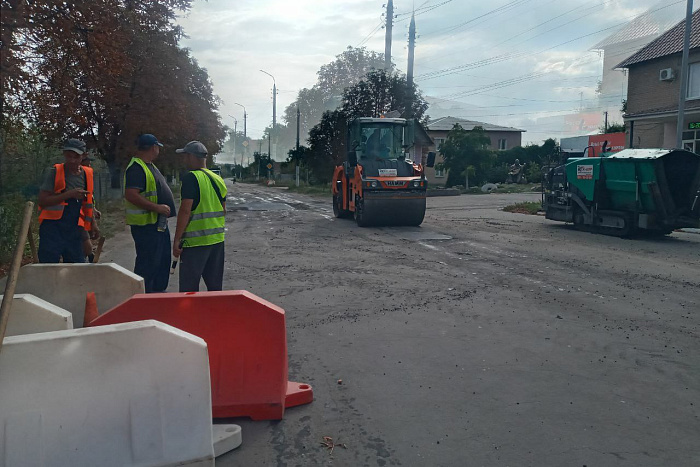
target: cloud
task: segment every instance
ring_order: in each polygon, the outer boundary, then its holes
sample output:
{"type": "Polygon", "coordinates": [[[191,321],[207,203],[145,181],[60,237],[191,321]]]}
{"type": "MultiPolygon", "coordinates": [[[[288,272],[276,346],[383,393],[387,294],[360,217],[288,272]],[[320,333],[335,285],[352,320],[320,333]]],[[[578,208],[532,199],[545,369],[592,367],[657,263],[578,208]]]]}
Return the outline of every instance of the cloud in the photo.
{"type": "MultiPolygon", "coordinates": [[[[502,0],[496,3],[455,0],[416,17],[418,35],[415,72],[417,82],[426,95],[442,98],[462,93],[462,97],[451,97],[470,111],[481,108],[483,117],[494,123],[515,125],[534,121],[532,116],[557,114],[575,107],[583,91],[585,99],[591,99],[602,70],[602,58],[587,50],[638,14],[661,5],[658,0],[502,0]],[[489,86],[533,73],[544,75],[485,92],[474,93],[489,86]],[[426,74],[440,72],[439,78],[427,79],[426,74]],[[473,65],[451,72],[443,71],[468,64],[473,65]]],[[[286,0],[210,0],[206,2],[194,2],[191,11],[178,20],[189,37],[183,43],[209,72],[215,91],[223,100],[221,111],[225,123],[233,126],[229,114],[242,118],[242,109],[233,102],[245,104],[249,115],[249,134],[257,138],[272,120],[271,101],[272,79],[257,70],[264,69],[275,76],[279,90],[277,105],[278,122],[285,107],[294,101],[297,90],[315,84],[317,70],[350,45],[355,46],[366,40],[365,46],[372,50],[384,52],[384,29],[379,28],[384,0],[298,0],[293,2],[286,0]]],[[[401,71],[406,69],[406,44],[410,2],[397,1],[392,50],[393,60],[401,71]]],[[[426,6],[443,2],[432,0],[426,6]]]]}

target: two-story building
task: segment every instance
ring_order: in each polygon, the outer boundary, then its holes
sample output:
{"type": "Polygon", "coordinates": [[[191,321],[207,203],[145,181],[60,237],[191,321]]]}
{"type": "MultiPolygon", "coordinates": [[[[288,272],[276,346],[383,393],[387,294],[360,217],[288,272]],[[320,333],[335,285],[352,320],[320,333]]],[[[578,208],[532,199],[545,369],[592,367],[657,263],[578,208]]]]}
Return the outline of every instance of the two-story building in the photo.
{"type": "MultiPolygon", "coordinates": [[[[627,68],[629,75],[626,111],[623,117],[627,127],[627,146],[635,148],[675,148],[676,140],[682,57],[685,27],[685,20],[681,22],[618,65],[618,68],[627,68]]],[[[693,13],[690,45],[688,86],[683,92],[685,96],[685,120],[683,124],[683,147],[694,152],[700,151],[700,131],[696,131],[695,127],[700,128],[700,10],[693,13]]]]}
{"type": "MultiPolygon", "coordinates": [[[[522,141],[522,134],[525,130],[508,127],[504,127],[487,123],[474,121],[449,116],[430,121],[427,125],[427,132],[434,144],[428,149],[437,153],[436,164],[444,160],[440,152],[440,146],[447,138],[447,134],[454,128],[455,124],[459,124],[463,129],[470,131],[478,126],[482,127],[489,138],[491,142],[490,149],[495,150],[507,150],[521,145],[522,141]]],[[[437,186],[444,185],[446,178],[446,172],[432,168],[426,168],[426,175],[429,185],[437,186]]]]}

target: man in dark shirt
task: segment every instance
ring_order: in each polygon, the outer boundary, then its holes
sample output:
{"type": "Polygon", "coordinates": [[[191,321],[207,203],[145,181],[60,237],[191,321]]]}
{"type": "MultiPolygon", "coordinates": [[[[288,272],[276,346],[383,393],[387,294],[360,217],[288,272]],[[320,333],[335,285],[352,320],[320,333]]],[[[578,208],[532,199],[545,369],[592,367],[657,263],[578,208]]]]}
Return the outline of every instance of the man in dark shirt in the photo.
{"type": "Polygon", "coordinates": [[[174,198],[165,178],[152,162],[158,157],[161,144],[151,133],[139,136],[136,156],[130,162],[125,173],[125,197],[127,204],[127,222],[130,226],[136,249],[136,258],[134,272],[144,278],[145,292],[165,292],[169,281],[170,255],[171,249],[170,236],[166,218],[176,216],[174,198]]]}
{"type": "Polygon", "coordinates": [[[173,256],[181,258],[181,263],[179,287],[180,292],[199,291],[200,278],[204,280],[208,291],[222,290],[224,265],[225,213],[225,199],[227,192],[225,184],[221,177],[206,168],[207,149],[200,141],[192,141],[183,148],[175,151],[184,154],[185,164],[191,171],[182,178],[180,214],[179,212],[173,248],[173,256]]]}

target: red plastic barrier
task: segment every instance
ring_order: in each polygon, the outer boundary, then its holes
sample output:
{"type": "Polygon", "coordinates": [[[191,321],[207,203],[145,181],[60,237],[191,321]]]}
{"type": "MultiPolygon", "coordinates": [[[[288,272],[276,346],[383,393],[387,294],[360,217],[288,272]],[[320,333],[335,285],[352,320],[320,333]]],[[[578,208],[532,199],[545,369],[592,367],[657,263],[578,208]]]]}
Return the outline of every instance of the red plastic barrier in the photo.
{"type": "Polygon", "coordinates": [[[208,343],[212,393],[213,416],[217,418],[247,416],[255,420],[282,419],[285,408],[308,403],[313,400],[313,390],[308,384],[288,382],[286,331],[284,310],[246,291],[224,291],[218,292],[139,294],[95,319],[90,326],[120,323],[151,319],[160,321],[200,337],[208,343]]]}

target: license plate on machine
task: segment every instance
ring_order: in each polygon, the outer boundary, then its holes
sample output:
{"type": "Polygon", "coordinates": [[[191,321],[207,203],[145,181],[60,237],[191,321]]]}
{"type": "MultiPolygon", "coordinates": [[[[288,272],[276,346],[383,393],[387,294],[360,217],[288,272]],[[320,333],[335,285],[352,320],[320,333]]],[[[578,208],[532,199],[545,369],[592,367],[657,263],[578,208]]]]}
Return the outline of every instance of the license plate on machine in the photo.
{"type": "Polygon", "coordinates": [[[397,176],[397,169],[379,169],[379,176],[397,176]]]}

